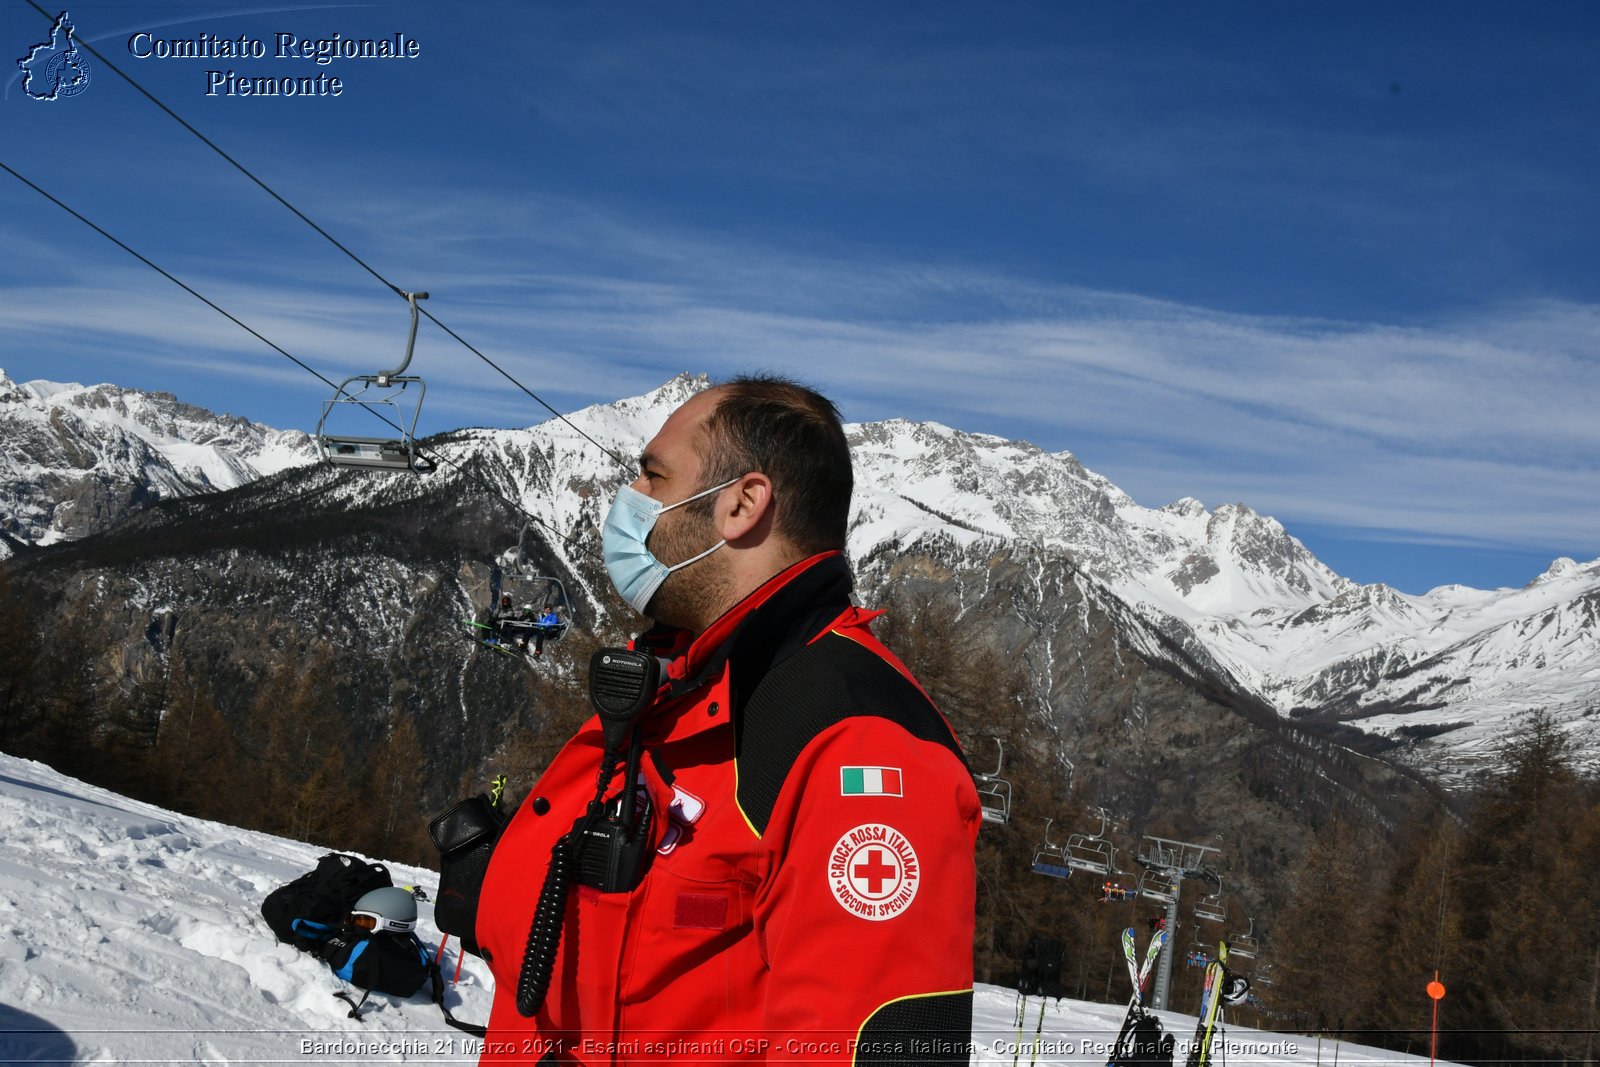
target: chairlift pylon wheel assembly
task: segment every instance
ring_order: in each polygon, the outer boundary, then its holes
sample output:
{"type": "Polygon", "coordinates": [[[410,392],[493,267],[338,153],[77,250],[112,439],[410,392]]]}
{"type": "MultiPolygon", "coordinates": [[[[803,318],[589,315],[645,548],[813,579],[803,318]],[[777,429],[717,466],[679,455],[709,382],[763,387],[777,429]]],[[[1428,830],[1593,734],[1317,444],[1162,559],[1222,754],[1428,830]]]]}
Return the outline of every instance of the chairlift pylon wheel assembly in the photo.
{"type": "Polygon", "coordinates": [[[433,470],[432,462],[416,450],[415,430],[427,386],[421,377],[404,374],[413,357],[419,316],[418,301],[429,298],[427,292],[403,293],[410,308],[410,327],[403,361],[395,369],[348,377],[336,387],[332,398],[324,402],[315,437],[320,457],[330,465],[427,473],[433,470]],[[343,410],[345,405],[359,405],[388,423],[397,433],[384,436],[335,432],[329,428],[330,415],[343,410]],[[417,387],[414,395],[406,392],[411,386],[417,387]]]}

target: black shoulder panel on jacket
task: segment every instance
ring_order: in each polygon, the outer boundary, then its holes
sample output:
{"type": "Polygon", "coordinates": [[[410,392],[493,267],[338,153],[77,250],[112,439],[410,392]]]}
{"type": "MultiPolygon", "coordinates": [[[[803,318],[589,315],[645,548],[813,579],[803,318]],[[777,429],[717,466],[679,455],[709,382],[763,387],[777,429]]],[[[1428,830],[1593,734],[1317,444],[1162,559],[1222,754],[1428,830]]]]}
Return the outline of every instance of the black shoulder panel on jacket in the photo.
{"type": "Polygon", "coordinates": [[[898,723],[917,739],[943,745],[964,761],[960,748],[944,719],[924,694],[891,663],[854,640],[831,631],[774,666],[759,683],[740,712],[737,757],[739,805],[753,826],[763,835],[781,789],[796,759],[815,737],[839,722],[858,716],[875,716],[898,723]]]}
{"type": "Polygon", "coordinates": [[[902,999],[886,1004],[875,1012],[861,1029],[856,1064],[862,1067],[875,1065],[968,1064],[971,1056],[971,1026],[973,995],[971,990],[902,999]]]}

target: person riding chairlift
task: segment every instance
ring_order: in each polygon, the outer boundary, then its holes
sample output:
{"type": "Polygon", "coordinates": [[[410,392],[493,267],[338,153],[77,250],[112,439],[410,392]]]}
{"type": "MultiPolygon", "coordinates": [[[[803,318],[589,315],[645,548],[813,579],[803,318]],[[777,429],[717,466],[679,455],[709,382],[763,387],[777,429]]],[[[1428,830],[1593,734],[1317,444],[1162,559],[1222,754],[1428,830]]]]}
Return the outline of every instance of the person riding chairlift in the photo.
{"type": "Polygon", "coordinates": [[[547,638],[554,638],[560,636],[561,624],[560,617],[548,601],[535,619],[531,604],[527,606],[525,610],[527,617],[535,621],[533,635],[535,659],[541,656],[544,642],[547,638]]]}
{"type": "Polygon", "coordinates": [[[492,611],[490,620],[496,629],[492,642],[504,645],[514,645],[520,648],[526,647],[526,634],[520,631],[508,628],[505,624],[515,621],[521,621],[531,617],[531,610],[525,606],[521,613],[515,608],[510,594],[502,594],[497,608],[492,611]]]}

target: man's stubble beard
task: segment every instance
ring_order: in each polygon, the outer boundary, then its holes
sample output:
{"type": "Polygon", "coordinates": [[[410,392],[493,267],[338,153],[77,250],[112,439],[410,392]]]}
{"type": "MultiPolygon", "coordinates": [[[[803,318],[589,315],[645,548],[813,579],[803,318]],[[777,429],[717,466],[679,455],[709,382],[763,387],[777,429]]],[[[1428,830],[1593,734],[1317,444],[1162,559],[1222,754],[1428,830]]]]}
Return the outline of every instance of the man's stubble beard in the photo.
{"type": "MultiPolygon", "coordinates": [[[[679,571],[669,574],[647,604],[645,614],[658,624],[687,629],[697,634],[727,610],[732,582],[723,548],[679,571]]],[[[672,522],[659,522],[649,537],[651,554],[669,567],[705,551],[720,540],[708,509],[702,512],[690,504],[677,515],[668,514],[663,519],[678,519],[672,522]]]]}

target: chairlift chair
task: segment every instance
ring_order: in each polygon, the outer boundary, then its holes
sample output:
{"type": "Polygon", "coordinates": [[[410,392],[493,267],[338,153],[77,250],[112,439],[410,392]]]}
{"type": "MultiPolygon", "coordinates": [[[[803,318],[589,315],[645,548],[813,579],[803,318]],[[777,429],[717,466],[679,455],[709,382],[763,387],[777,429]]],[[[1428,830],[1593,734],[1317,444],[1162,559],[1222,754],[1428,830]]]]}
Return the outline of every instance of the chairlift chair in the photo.
{"type": "MultiPolygon", "coordinates": [[[[528,552],[528,537],[532,524],[530,519],[521,530],[514,560],[501,578],[501,590],[510,594],[515,604],[529,606],[538,610],[540,616],[553,612],[560,621],[556,626],[544,626],[544,638],[550,641],[559,640],[566,632],[575,617],[572,601],[563,582],[552,574],[545,573],[535,565],[528,552]]],[[[537,624],[530,624],[530,628],[537,628],[537,624]]]]}
{"type": "Polygon", "coordinates": [[[513,618],[497,620],[497,624],[501,629],[514,635],[538,636],[547,642],[559,641],[566,633],[570,624],[570,613],[564,585],[554,576],[541,576],[537,578],[521,578],[507,574],[502,579],[502,590],[516,590],[505,594],[512,596],[513,605],[523,608],[523,613],[513,618]]]}
{"type": "Polygon", "coordinates": [[[1246,959],[1255,959],[1259,953],[1259,941],[1253,934],[1253,918],[1247,918],[1247,931],[1243,934],[1234,934],[1228,941],[1231,954],[1246,959]]]}
{"type": "Polygon", "coordinates": [[[1211,890],[1209,894],[1202,895],[1194,904],[1193,915],[1197,920],[1220,923],[1226,922],[1227,916],[1226,909],[1222,896],[1222,885],[1220,875],[1213,869],[1202,869],[1200,877],[1211,890]]]}
{"type": "Polygon", "coordinates": [[[419,314],[417,302],[428,297],[426,292],[404,293],[410,309],[410,327],[404,360],[394,369],[367,375],[352,375],[339,384],[330,400],[324,402],[315,437],[321,458],[332,465],[429,473],[435,468],[432,462],[416,450],[415,430],[427,386],[421,377],[403,374],[413,357],[419,314]],[[329,429],[330,414],[352,404],[363,407],[389,422],[398,435],[377,436],[336,432],[329,429]],[[415,385],[415,402],[403,404],[408,398],[407,388],[415,385]],[[392,418],[382,413],[386,410],[392,413],[392,418]]]}
{"type": "Polygon", "coordinates": [[[1194,917],[1198,920],[1221,923],[1226,922],[1227,916],[1225,906],[1219,895],[1215,897],[1201,897],[1195,903],[1193,910],[1194,917]]]}
{"type": "Polygon", "coordinates": [[[1062,845],[1051,841],[1049,833],[1052,820],[1047,818],[1044,833],[1044,843],[1037,848],[1032,863],[1032,870],[1036,873],[1064,879],[1071,877],[1072,869],[1068,865],[1062,845]]]}
{"type": "Polygon", "coordinates": [[[999,750],[996,769],[992,774],[977,773],[973,775],[982,811],[982,818],[986,822],[1004,825],[1009,822],[1012,798],[1012,787],[1010,782],[1002,777],[1004,754],[1003,742],[996,736],[994,740],[999,750]]]}
{"type": "Polygon", "coordinates": [[[1158,868],[1145,870],[1141,875],[1138,887],[1139,896],[1152,901],[1165,904],[1172,904],[1178,899],[1181,883],[1165,869],[1158,868]]]}
{"type": "Polygon", "coordinates": [[[1092,834],[1074,834],[1069,836],[1066,847],[1066,857],[1069,867],[1102,876],[1118,873],[1115,866],[1115,848],[1105,836],[1109,822],[1108,815],[1104,808],[1097,808],[1101,823],[1099,830],[1092,834]]]}

